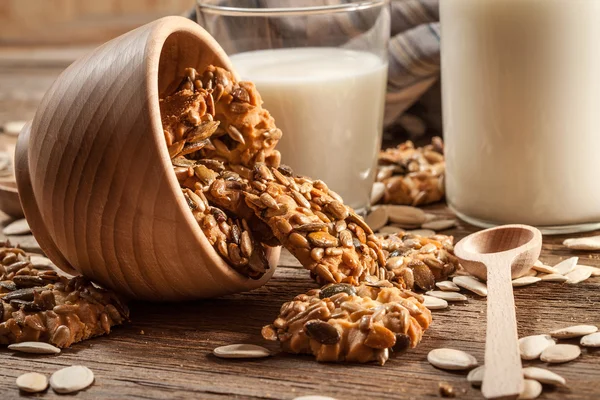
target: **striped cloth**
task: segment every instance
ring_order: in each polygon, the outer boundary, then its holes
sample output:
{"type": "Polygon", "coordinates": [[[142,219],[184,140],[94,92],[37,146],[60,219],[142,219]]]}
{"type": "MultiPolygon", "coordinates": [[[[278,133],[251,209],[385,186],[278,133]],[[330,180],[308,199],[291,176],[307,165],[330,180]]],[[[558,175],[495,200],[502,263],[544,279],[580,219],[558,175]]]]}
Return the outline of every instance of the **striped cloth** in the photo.
{"type": "MultiPolygon", "coordinates": [[[[389,66],[385,118],[385,126],[399,125],[412,136],[418,136],[427,130],[427,122],[422,121],[432,112],[423,112],[423,108],[433,108],[433,125],[442,125],[439,113],[439,88],[427,99],[422,99],[429,89],[436,84],[440,73],[440,44],[438,0],[391,0],[391,36],[388,49],[389,66]],[[418,115],[405,113],[420,99],[423,104],[416,107],[418,115]],[[428,100],[433,100],[434,107],[427,107],[428,100]]],[[[254,0],[257,6],[276,6],[281,7],[284,2],[293,5],[293,0],[254,0]]],[[[231,33],[233,27],[211,27],[205,27],[210,32],[216,29],[225,29],[231,33]]],[[[340,26],[328,26],[326,30],[349,29],[340,22],[340,26]]],[[[189,18],[196,20],[196,10],[189,12],[189,18]]],[[[327,37],[321,30],[319,37],[327,37]]]]}

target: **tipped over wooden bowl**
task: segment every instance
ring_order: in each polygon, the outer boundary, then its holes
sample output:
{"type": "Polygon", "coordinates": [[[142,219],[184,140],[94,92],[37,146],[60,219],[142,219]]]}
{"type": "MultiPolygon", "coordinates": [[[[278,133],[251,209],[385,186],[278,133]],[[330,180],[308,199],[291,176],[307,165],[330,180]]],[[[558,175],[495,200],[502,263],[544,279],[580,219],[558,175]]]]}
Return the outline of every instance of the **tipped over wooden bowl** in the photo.
{"type": "Polygon", "coordinates": [[[267,251],[270,268],[261,279],[255,280],[242,276],[225,263],[207,240],[189,209],[172,168],[163,133],[158,100],[175,79],[180,79],[186,67],[202,70],[210,64],[225,68],[235,73],[225,53],[210,35],[193,22],[181,17],[166,17],[127,33],[101,46],[66,69],[44,96],[32,124],[25,127],[19,138],[16,154],[16,176],[24,212],[41,247],[58,266],[68,272],[76,271],[103,285],[135,298],[151,300],[178,300],[211,297],[253,289],[264,284],[273,273],[279,256],[279,247],[267,251]]]}

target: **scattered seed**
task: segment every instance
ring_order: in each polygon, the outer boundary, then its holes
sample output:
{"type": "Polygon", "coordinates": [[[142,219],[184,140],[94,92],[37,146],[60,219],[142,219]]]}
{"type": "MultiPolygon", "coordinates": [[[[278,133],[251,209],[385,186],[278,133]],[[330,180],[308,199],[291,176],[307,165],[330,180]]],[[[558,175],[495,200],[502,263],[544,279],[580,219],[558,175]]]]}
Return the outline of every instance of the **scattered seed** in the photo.
{"type": "Polygon", "coordinates": [[[372,188],[370,202],[371,200],[371,205],[378,203],[383,197],[385,192],[385,184],[381,182],[374,182],[372,188]]]}
{"type": "Polygon", "coordinates": [[[22,235],[31,233],[29,225],[26,219],[19,219],[9,224],[3,229],[3,233],[8,236],[15,235],[22,235]]]}
{"type": "Polygon", "coordinates": [[[458,292],[460,291],[460,287],[458,285],[451,281],[439,281],[441,282],[436,282],[436,285],[440,290],[445,291],[458,292]]]}
{"type": "Polygon", "coordinates": [[[15,136],[19,135],[19,134],[24,127],[26,123],[25,121],[10,121],[6,123],[5,123],[2,128],[3,133],[7,134],[8,135],[15,136]]]}
{"type": "Polygon", "coordinates": [[[430,237],[435,235],[437,233],[436,232],[430,229],[418,229],[414,230],[410,230],[405,232],[408,234],[416,235],[420,236],[425,237],[430,237]]]}
{"type": "Polygon", "coordinates": [[[519,395],[517,399],[520,400],[530,400],[535,399],[541,395],[542,391],[542,385],[538,381],[529,379],[525,379],[524,384],[523,391],[519,395]]]}
{"type": "Polygon", "coordinates": [[[393,234],[398,233],[403,231],[404,230],[400,228],[395,226],[384,226],[383,228],[379,229],[380,234],[381,233],[388,234],[393,234]]]}
{"type": "Polygon", "coordinates": [[[446,382],[441,382],[438,384],[439,390],[439,394],[440,392],[441,397],[448,398],[452,398],[456,397],[456,391],[453,386],[446,382]]]}
{"type": "Polygon", "coordinates": [[[467,377],[468,382],[472,385],[478,387],[482,385],[484,375],[485,367],[486,366],[482,365],[470,371],[467,377]]]}
{"type": "Polygon", "coordinates": [[[596,332],[596,333],[589,334],[582,337],[580,341],[580,345],[586,347],[600,347],[600,332],[596,332]]]}
{"type": "Polygon", "coordinates": [[[591,266],[584,265],[578,264],[577,266],[576,264],[575,270],[580,269],[589,269],[591,272],[591,276],[594,277],[600,276],[600,268],[595,267],[591,266]]]}
{"type": "Polygon", "coordinates": [[[268,349],[261,346],[250,344],[233,344],[215,348],[213,351],[214,355],[220,358],[233,358],[237,359],[250,358],[262,358],[267,357],[271,355],[268,349]]]}
{"type": "Polygon", "coordinates": [[[434,366],[441,369],[450,370],[466,370],[475,367],[478,363],[475,357],[463,351],[449,348],[441,348],[432,350],[428,353],[427,360],[434,366]]]}
{"type": "Polygon", "coordinates": [[[520,287],[530,285],[535,283],[541,281],[541,278],[537,277],[527,276],[523,276],[512,281],[512,286],[515,287],[520,287]]]}
{"type": "Polygon", "coordinates": [[[553,337],[561,339],[574,338],[583,336],[594,333],[598,331],[597,327],[593,325],[576,325],[552,331],[550,334],[553,337]]]}
{"type": "Polygon", "coordinates": [[[487,296],[488,293],[486,284],[485,284],[473,277],[469,276],[455,276],[452,281],[458,286],[468,290],[480,296],[487,296]]]}
{"type": "Polygon", "coordinates": [[[566,283],[569,284],[576,284],[586,280],[591,277],[592,272],[590,269],[584,268],[577,268],[572,271],[564,275],[567,279],[566,283]]]}
{"type": "Polygon", "coordinates": [[[370,226],[373,231],[377,231],[386,225],[388,221],[388,213],[386,207],[378,207],[369,214],[366,219],[366,223],[370,226]]]}
{"type": "Polygon", "coordinates": [[[12,344],[8,346],[8,349],[20,352],[38,354],[57,354],[61,352],[60,349],[48,343],[40,342],[34,342],[24,342],[12,344]]]}
{"type": "Polygon", "coordinates": [[[448,307],[448,303],[446,300],[436,297],[425,295],[423,295],[423,300],[424,298],[423,305],[426,307],[431,310],[435,310],[444,309],[448,307]]]}
{"type": "Polygon", "coordinates": [[[548,335],[531,335],[533,336],[528,336],[518,339],[519,347],[521,358],[525,360],[531,360],[538,359],[544,350],[549,347],[555,345],[554,340],[548,335]]]}
{"type": "Polygon", "coordinates": [[[40,266],[53,266],[54,264],[51,260],[43,256],[36,255],[32,255],[31,254],[30,259],[31,264],[40,266]]]}
{"type": "Polygon", "coordinates": [[[594,236],[590,237],[578,238],[567,239],[563,241],[563,245],[564,245],[570,249],[577,250],[586,250],[591,251],[600,250],[600,236],[594,236]]]}
{"type": "Polygon", "coordinates": [[[467,297],[461,294],[456,292],[452,292],[442,291],[433,290],[431,291],[426,292],[427,295],[439,298],[444,300],[453,302],[454,301],[468,301],[467,297]]]}
{"type": "Polygon", "coordinates": [[[578,257],[571,257],[560,262],[554,266],[555,271],[560,274],[565,275],[572,271],[575,267],[576,266],[578,261],[578,257]]]}
{"type": "Polygon", "coordinates": [[[538,272],[535,269],[531,268],[528,270],[527,270],[518,277],[533,277],[537,276],[538,272]]]}
{"type": "Polygon", "coordinates": [[[538,260],[531,268],[536,270],[536,271],[548,274],[557,274],[558,272],[555,268],[544,264],[540,261],[538,260]]]}
{"type": "Polygon", "coordinates": [[[82,390],[90,386],[94,380],[94,374],[90,369],[84,366],[77,365],[61,369],[53,373],[50,379],[50,385],[56,392],[61,394],[72,393],[82,390]]]}
{"type": "Polygon", "coordinates": [[[340,283],[338,284],[333,284],[326,287],[320,291],[319,296],[320,299],[328,298],[333,296],[339,293],[345,293],[351,296],[356,295],[356,290],[354,286],[348,284],[340,283]]]}
{"type": "Polygon", "coordinates": [[[577,358],[581,353],[579,346],[568,344],[558,344],[549,347],[542,352],[540,359],[545,362],[552,363],[562,363],[566,362],[571,361],[577,358]]]}
{"type": "Polygon", "coordinates": [[[410,226],[420,226],[424,223],[426,218],[424,211],[418,208],[410,206],[390,205],[386,206],[389,219],[393,223],[410,226]]]}
{"type": "Polygon", "coordinates": [[[565,276],[560,274],[552,273],[554,274],[546,274],[537,276],[543,281],[552,282],[565,282],[569,279],[565,276]]]}
{"type": "Polygon", "coordinates": [[[34,372],[31,372],[20,375],[16,380],[17,387],[21,390],[28,393],[36,393],[44,391],[48,386],[48,380],[46,376],[42,374],[34,372]]]}
{"type": "Polygon", "coordinates": [[[436,231],[440,231],[452,228],[452,227],[456,226],[457,221],[454,219],[443,219],[439,220],[435,220],[427,222],[422,223],[422,228],[426,229],[430,229],[436,231]]]}
{"type": "Polygon", "coordinates": [[[533,367],[527,367],[523,369],[523,373],[525,378],[534,380],[544,384],[547,384],[559,386],[566,386],[566,380],[561,376],[553,372],[543,368],[533,367]]]}

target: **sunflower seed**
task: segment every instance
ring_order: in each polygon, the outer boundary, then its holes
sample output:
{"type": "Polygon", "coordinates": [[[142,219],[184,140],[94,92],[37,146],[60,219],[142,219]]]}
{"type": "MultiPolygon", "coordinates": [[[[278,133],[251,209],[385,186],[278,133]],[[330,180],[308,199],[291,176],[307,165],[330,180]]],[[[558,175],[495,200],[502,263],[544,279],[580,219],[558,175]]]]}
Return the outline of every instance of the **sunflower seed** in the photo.
{"type": "Polygon", "coordinates": [[[389,219],[393,223],[402,225],[407,226],[421,226],[425,221],[426,217],[424,211],[418,208],[410,206],[389,205],[386,206],[389,219]]]}
{"type": "Polygon", "coordinates": [[[385,184],[381,182],[374,182],[372,188],[370,200],[371,201],[371,205],[373,205],[380,201],[383,197],[385,192],[385,184]]]}
{"type": "Polygon", "coordinates": [[[512,286],[514,287],[518,287],[530,285],[540,281],[542,279],[541,278],[529,276],[525,276],[512,280],[512,286]]]}
{"type": "Polygon", "coordinates": [[[11,235],[22,235],[31,233],[29,225],[26,219],[20,219],[15,221],[4,227],[3,231],[4,235],[10,236],[11,235]]]}
{"type": "Polygon", "coordinates": [[[593,325],[577,325],[555,330],[549,333],[551,336],[560,339],[564,339],[580,337],[586,335],[594,333],[598,331],[597,327],[593,325]]]}
{"type": "Polygon", "coordinates": [[[48,380],[45,375],[35,372],[31,372],[20,375],[16,380],[17,387],[21,390],[28,393],[36,393],[44,391],[48,386],[48,380]]]}
{"type": "Polygon", "coordinates": [[[553,267],[544,264],[540,261],[538,260],[532,267],[532,269],[536,270],[536,271],[548,274],[555,274],[559,272],[553,267]]]}
{"type": "Polygon", "coordinates": [[[593,236],[591,237],[577,238],[567,239],[563,241],[563,245],[570,249],[577,250],[586,250],[591,251],[600,250],[600,236],[593,236]]]}
{"type": "Polygon", "coordinates": [[[591,277],[592,272],[590,269],[586,268],[577,268],[572,271],[564,275],[567,279],[566,283],[569,284],[576,284],[586,280],[591,277]]]}
{"type": "Polygon", "coordinates": [[[457,276],[452,279],[452,282],[458,286],[468,290],[480,296],[487,296],[487,285],[478,280],[472,277],[468,276],[457,276]]]}
{"type": "Polygon", "coordinates": [[[434,290],[426,292],[427,295],[439,298],[448,301],[452,302],[455,301],[468,301],[467,297],[459,293],[453,292],[441,291],[434,290]]]}
{"type": "Polygon", "coordinates": [[[482,365],[470,371],[467,377],[468,382],[472,385],[478,387],[482,385],[485,370],[485,366],[483,365],[482,365]]]}
{"type": "Polygon", "coordinates": [[[521,358],[525,360],[533,360],[539,358],[543,351],[547,348],[556,344],[554,341],[549,335],[531,335],[533,336],[528,336],[518,339],[519,347],[521,358]]]}
{"type": "Polygon", "coordinates": [[[529,400],[536,399],[542,392],[542,385],[535,380],[525,379],[524,384],[523,391],[519,395],[517,399],[520,400],[529,400]]]}
{"type": "Polygon", "coordinates": [[[428,353],[427,360],[434,366],[441,369],[450,370],[466,370],[475,367],[478,363],[475,357],[463,351],[449,348],[441,348],[432,350],[428,353]]]}
{"type": "Polygon", "coordinates": [[[559,386],[566,386],[566,380],[561,376],[553,372],[543,368],[533,367],[527,367],[523,369],[523,373],[525,378],[534,380],[544,384],[547,384],[559,386]]]}
{"type": "Polygon", "coordinates": [[[405,232],[408,234],[415,235],[425,237],[430,237],[435,235],[437,233],[436,232],[430,229],[417,229],[415,230],[410,230],[405,232]]]}
{"type": "Polygon", "coordinates": [[[423,300],[424,298],[423,305],[426,307],[431,310],[435,310],[444,309],[448,307],[448,303],[446,300],[436,297],[425,295],[423,295],[423,300]]]}
{"type": "Polygon", "coordinates": [[[554,274],[545,274],[537,276],[543,281],[552,282],[565,282],[569,279],[565,276],[560,274],[552,273],[554,274]]]}
{"type": "Polygon", "coordinates": [[[574,360],[581,354],[581,350],[578,346],[569,344],[559,344],[548,347],[541,354],[540,358],[542,361],[550,363],[562,363],[574,360]]]}
{"type": "Polygon", "coordinates": [[[452,227],[456,226],[457,221],[454,219],[442,219],[440,220],[435,220],[423,223],[421,228],[430,229],[431,229],[435,231],[440,231],[452,228],[452,227]]]}
{"type": "Polygon", "coordinates": [[[50,379],[50,385],[56,392],[61,394],[72,393],[82,390],[90,386],[94,380],[94,374],[90,369],[84,366],[78,366],[78,365],[61,369],[53,373],[50,379]]]}
{"type": "Polygon", "coordinates": [[[600,347],[600,332],[596,332],[582,337],[580,341],[580,345],[586,347],[600,347]]]}
{"type": "Polygon", "coordinates": [[[555,265],[554,264],[554,269],[555,269],[557,273],[564,275],[568,274],[569,272],[573,271],[573,270],[577,264],[578,260],[578,257],[572,257],[562,261],[555,265]]]}
{"type": "Polygon", "coordinates": [[[61,352],[60,349],[48,343],[40,342],[22,342],[9,345],[8,349],[12,350],[26,353],[41,354],[57,354],[61,352]]]}
{"type": "Polygon", "coordinates": [[[233,344],[215,348],[213,351],[214,355],[220,358],[262,358],[267,357],[271,355],[269,351],[265,348],[261,346],[250,344],[233,344]]]}
{"type": "Polygon", "coordinates": [[[370,226],[373,231],[377,231],[386,225],[388,221],[388,213],[386,207],[378,207],[372,211],[366,218],[366,223],[370,226]]]}
{"type": "Polygon", "coordinates": [[[451,281],[439,281],[441,282],[436,282],[436,285],[440,290],[445,291],[458,292],[460,291],[460,287],[453,282],[451,281]]]}

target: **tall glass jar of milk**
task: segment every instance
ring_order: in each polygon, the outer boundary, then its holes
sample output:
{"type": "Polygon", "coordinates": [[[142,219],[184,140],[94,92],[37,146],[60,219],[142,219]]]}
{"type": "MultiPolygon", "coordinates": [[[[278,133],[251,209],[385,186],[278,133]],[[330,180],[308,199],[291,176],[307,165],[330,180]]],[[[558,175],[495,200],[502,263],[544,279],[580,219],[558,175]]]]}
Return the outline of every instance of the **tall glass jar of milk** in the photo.
{"type": "Polygon", "coordinates": [[[448,203],[464,220],[480,226],[508,223],[522,223],[538,226],[551,234],[600,229],[600,186],[597,182],[600,169],[600,0],[441,0],[442,81],[446,169],[446,190],[448,203]]]}
{"type": "Polygon", "coordinates": [[[359,210],[368,206],[381,139],[387,76],[387,47],[390,31],[389,3],[385,0],[356,1],[340,0],[258,0],[250,1],[228,0],[198,1],[198,22],[224,47],[241,78],[255,83],[264,101],[264,107],[268,109],[283,132],[283,136],[278,146],[284,163],[290,166],[296,173],[323,180],[351,206],[359,210]]]}

